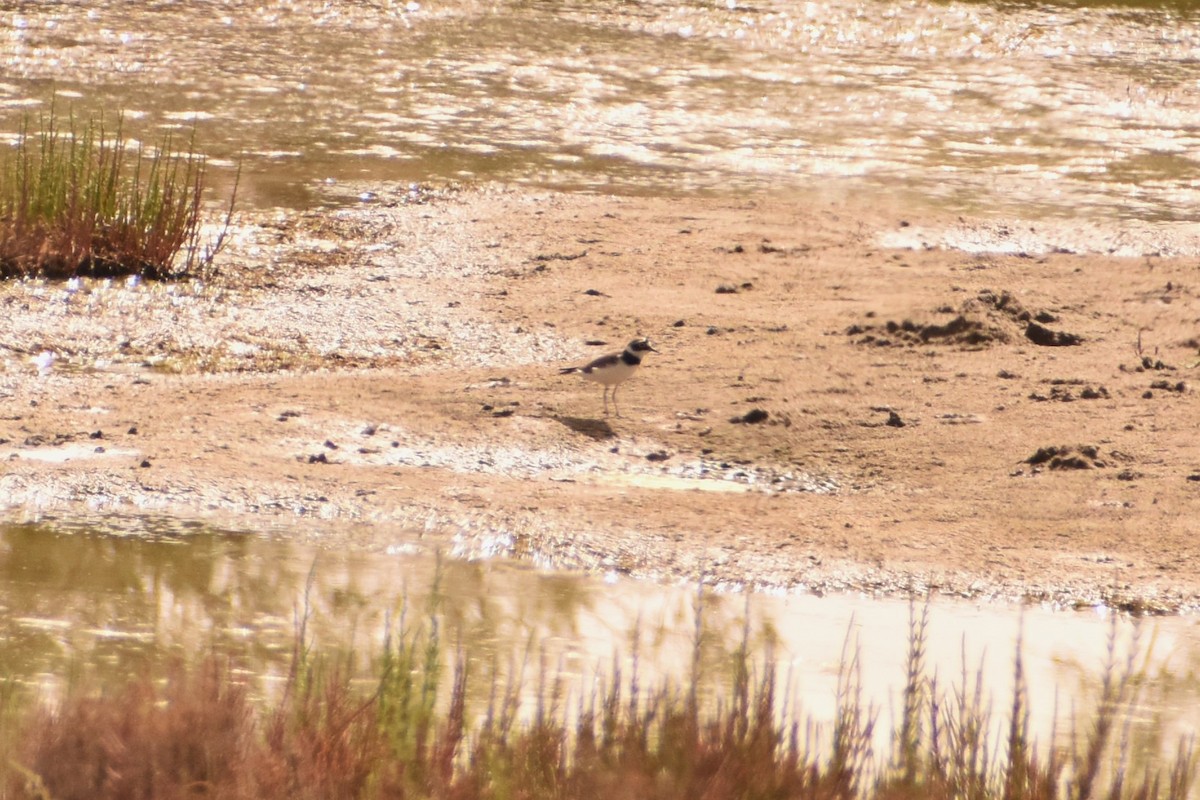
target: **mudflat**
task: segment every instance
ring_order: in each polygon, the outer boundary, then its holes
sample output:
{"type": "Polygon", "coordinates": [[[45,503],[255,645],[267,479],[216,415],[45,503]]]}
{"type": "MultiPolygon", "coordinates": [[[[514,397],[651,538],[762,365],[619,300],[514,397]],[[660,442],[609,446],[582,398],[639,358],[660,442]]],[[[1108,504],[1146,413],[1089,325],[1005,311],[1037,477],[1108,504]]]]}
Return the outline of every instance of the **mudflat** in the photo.
{"type": "Polygon", "coordinates": [[[1151,246],[1092,248],[1065,231],[951,218],[865,197],[636,198],[475,189],[380,193],[369,203],[306,212],[246,215],[211,281],[164,284],[8,282],[0,289],[0,511],[10,520],[46,515],[166,514],[249,528],[276,527],[341,547],[442,546],[466,555],[505,554],[559,566],[731,584],[899,592],[921,590],[1170,611],[1200,603],[1200,420],[1193,385],[1200,344],[1197,260],[1151,246]],[[635,335],[649,336],[657,349],[620,391],[621,416],[604,417],[600,387],[558,370],[622,348],[635,335]],[[954,246],[979,239],[997,243],[990,254],[954,246]]]}

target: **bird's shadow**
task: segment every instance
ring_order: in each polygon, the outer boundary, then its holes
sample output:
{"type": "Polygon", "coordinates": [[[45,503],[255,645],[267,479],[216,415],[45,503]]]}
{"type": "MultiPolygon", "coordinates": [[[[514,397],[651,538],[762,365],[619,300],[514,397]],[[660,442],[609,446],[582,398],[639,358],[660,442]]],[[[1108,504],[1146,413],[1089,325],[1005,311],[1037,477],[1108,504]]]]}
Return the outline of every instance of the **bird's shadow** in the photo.
{"type": "Polygon", "coordinates": [[[583,418],[564,416],[553,416],[555,420],[573,431],[587,436],[595,440],[599,441],[616,437],[615,433],[607,421],[601,419],[583,418]]]}

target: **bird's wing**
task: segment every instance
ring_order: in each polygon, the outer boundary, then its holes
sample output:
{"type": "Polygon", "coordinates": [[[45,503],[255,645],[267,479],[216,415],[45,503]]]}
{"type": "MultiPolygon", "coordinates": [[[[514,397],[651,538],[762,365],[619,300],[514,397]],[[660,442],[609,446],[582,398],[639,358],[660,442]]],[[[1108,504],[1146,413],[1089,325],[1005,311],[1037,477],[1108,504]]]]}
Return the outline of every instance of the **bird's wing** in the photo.
{"type": "Polygon", "coordinates": [[[582,368],[582,371],[587,372],[597,369],[616,365],[621,359],[621,353],[615,353],[602,356],[595,359],[582,368]]]}

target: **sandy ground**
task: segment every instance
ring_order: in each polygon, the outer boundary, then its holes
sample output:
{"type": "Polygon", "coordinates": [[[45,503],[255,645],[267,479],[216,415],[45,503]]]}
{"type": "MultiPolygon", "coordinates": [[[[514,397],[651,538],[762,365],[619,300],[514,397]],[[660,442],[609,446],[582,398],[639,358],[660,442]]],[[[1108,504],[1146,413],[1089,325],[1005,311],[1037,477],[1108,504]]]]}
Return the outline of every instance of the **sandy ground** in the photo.
{"type": "Polygon", "coordinates": [[[466,555],[507,554],[553,565],[733,584],[897,592],[928,587],[947,593],[1173,610],[1200,604],[1200,419],[1193,387],[1200,321],[1196,258],[1082,253],[1098,242],[1076,232],[938,218],[871,198],[639,199],[477,190],[387,194],[357,207],[246,219],[211,282],[162,285],[11,283],[0,287],[0,509],[8,519],[57,514],[162,513],[251,528],[277,527],[336,546],[384,548],[420,541],[466,555]],[[600,388],[558,370],[619,348],[637,333],[649,336],[659,350],[620,392],[622,417],[603,418],[600,388]],[[966,240],[1009,253],[981,255],[949,246],[966,240]]]}

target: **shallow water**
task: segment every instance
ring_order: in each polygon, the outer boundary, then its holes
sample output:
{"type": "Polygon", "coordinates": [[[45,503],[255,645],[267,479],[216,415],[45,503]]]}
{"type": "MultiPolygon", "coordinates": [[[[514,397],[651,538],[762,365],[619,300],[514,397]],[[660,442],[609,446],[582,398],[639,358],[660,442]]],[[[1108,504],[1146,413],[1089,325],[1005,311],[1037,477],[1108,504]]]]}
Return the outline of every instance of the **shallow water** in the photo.
{"type": "Polygon", "coordinates": [[[308,205],[319,188],[347,181],[495,180],[570,189],[652,192],[871,189],[977,212],[1151,221],[1195,221],[1200,205],[1200,170],[1194,152],[1200,139],[1200,14],[1187,3],[928,3],[923,0],[735,0],[680,2],[430,0],[328,3],[315,0],[134,4],[109,1],[21,4],[0,14],[0,130],[16,131],[21,115],[58,97],[58,107],[124,109],[129,130],[153,141],[161,129],[195,126],[203,148],[226,161],[245,160],[244,197],[257,204],[308,205]]]}
{"type": "MultiPolygon", "coordinates": [[[[163,519],[111,518],[0,526],[0,674],[52,697],[81,675],[123,679],[168,654],[229,653],[269,696],[286,674],[298,615],[308,608],[308,631],[317,650],[377,655],[390,616],[394,628],[403,609],[408,627],[425,625],[434,576],[439,573],[441,636],[449,652],[460,646],[480,675],[497,665],[527,664],[527,700],[532,708],[538,663],[565,676],[575,698],[616,663],[629,675],[635,654],[643,686],[686,679],[693,654],[695,587],[667,587],[621,578],[547,572],[509,562],[442,559],[440,569],[415,537],[397,532],[394,544],[382,553],[362,550],[339,534],[326,539],[319,526],[272,534],[229,533],[163,519]]],[[[1104,609],[1077,612],[942,600],[931,605],[929,666],[945,689],[982,670],[997,726],[1004,725],[1018,632],[1022,630],[1033,727],[1042,741],[1049,739],[1056,713],[1064,737],[1074,708],[1085,722],[1097,696],[1112,621],[1104,609]]],[[[906,601],[862,596],[752,595],[748,603],[755,654],[760,664],[769,643],[801,716],[827,726],[834,716],[837,681],[847,636],[859,646],[864,698],[882,711],[878,745],[885,748],[903,679],[910,611],[906,601]]],[[[1177,617],[1144,622],[1139,631],[1147,682],[1133,716],[1135,741],[1172,748],[1180,734],[1194,732],[1200,719],[1195,668],[1200,651],[1200,619],[1177,617]]],[[[748,601],[741,593],[707,593],[704,600],[703,690],[710,699],[729,684],[730,654],[741,639],[748,601]]],[[[1123,655],[1135,633],[1135,622],[1119,618],[1116,629],[1123,655]]]]}

